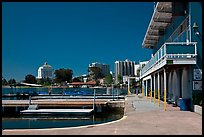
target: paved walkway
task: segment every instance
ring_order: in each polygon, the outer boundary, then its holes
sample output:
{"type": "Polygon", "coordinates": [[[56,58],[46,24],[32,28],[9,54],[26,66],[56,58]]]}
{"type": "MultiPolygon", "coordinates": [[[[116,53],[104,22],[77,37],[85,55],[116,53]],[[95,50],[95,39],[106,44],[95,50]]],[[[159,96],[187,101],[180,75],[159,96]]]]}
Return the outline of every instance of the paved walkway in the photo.
{"type": "Polygon", "coordinates": [[[125,102],[125,114],[123,118],[117,121],[112,122],[103,124],[78,127],[67,128],[49,129],[38,129],[16,130],[3,130],[2,133],[4,135],[58,135],[202,135],[202,115],[193,112],[187,111],[179,111],[179,107],[172,107],[171,105],[167,105],[167,111],[163,111],[163,103],[161,103],[160,108],[157,103],[150,102],[150,99],[146,99],[146,97],[140,98],[136,95],[128,96],[125,102]]]}

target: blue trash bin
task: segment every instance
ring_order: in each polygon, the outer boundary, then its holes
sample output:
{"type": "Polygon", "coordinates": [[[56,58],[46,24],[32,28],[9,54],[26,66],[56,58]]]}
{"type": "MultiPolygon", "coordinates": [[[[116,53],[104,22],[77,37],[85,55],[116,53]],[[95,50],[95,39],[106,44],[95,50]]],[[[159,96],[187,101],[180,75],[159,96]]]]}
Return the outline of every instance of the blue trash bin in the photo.
{"type": "Polygon", "coordinates": [[[190,111],[191,109],[191,99],[184,99],[180,98],[180,111],[190,111]]]}

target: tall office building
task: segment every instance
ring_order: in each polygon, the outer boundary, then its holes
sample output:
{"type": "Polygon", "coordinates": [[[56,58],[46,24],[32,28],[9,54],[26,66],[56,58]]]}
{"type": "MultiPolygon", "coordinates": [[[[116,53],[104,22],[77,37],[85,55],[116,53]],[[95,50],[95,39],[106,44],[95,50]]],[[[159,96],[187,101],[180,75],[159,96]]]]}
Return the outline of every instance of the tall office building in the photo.
{"type": "Polygon", "coordinates": [[[115,64],[115,83],[116,85],[119,81],[118,80],[118,75],[122,76],[120,77],[127,76],[135,76],[135,61],[130,61],[126,59],[125,61],[116,61],[115,64]]]}
{"type": "MultiPolygon", "coordinates": [[[[101,72],[104,77],[108,74],[110,73],[110,65],[106,64],[98,63],[99,62],[96,62],[89,64],[89,68],[94,67],[99,67],[101,70],[101,72]]],[[[91,72],[90,71],[90,73],[91,73],[91,72]]]]}
{"type": "Polygon", "coordinates": [[[48,65],[48,64],[46,61],[43,66],[39,67],[38,72],[38,78],[37,76],[38,79],[47,78],[51,78],[52,80],[53,76],[53,72],[54,70],[52,66],[48,65]]]}

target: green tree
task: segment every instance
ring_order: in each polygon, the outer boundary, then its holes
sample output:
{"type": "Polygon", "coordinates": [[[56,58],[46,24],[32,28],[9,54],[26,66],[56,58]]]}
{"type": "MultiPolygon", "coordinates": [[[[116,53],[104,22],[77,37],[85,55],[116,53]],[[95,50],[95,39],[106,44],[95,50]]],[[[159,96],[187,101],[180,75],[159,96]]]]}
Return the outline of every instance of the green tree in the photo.
{"type": "Polygon", "coordinates": [[[2,83],[3,86],[8,85],[8,83],[6,79],[4,79],[3,78],[2,83]]]}
{"type": "Polygon", "coordinates": [[[43,78],[41,79],[37,79],[37,84],[42,84],[40,85],[48,86],[52,84],[52,82],[53,84],[52,79],[48,78],[43,78]]]}
{"type": "Polygon", "coordinates": [[[25,76],[25,80],[24,81],[25,83],[36,84],[37,82],[36,77],[30,74],[29,74],[25,76]]]}
{"type": "Polygon", "coordinates": [[[73,80],[71,81],[76,82],[81,82],[80,78],[73,78],[73,80]]]}
{"type": "Polygon", "coordinates": [[[67,82],[65,81],[70,82],[71,82],[73,73],[74,72],[70,69],[66,69],[62,68],[58,70],[55,70],[54,75],[55,73],[55,82],[58,83],[67,82]]]}
{"type": "Polygon", "coordinates": [[[16,84],[16,80],[14,79],[10,79],[8,82],[9,86],[11,84],[16,84]]]}
{"type": "Polygon", "coordinates": [[[102,75],[101,68],[97,67],[89,67],[89,70],[87,70],[91,73],[90,74],[91,79],[96,81],[98,79],[104,77],[102,75]]]}
{"type": "Polygon", "coordinates": [[[118,84],[122,84],[122,76],[119,74],[117,78],[118,78],[118,84]]]}
{"type": "Polygon", "coordinates": [[[109,85],[113,82],[112,77],[112,75],[110,73],[106,75],[105,79],[105,83],[108,85],[109,85]]]}

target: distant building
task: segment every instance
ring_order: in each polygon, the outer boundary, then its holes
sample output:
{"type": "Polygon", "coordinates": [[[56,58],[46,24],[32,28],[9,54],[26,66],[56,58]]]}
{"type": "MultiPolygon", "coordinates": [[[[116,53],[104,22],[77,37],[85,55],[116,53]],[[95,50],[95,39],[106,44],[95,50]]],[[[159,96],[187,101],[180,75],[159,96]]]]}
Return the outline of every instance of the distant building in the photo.
{"type": "Polygon", "coordinates": [[[125,76],[131,76],[131,77],[135,76],[135,61],[130,61],[126,59],[125,61],[116,61],[115,64],[115,83],[117,84],[119,82],[118,79],[118,75],[121,75],[122,79],[124,75],[125,76]]]}
{"type": "Polygon", "coordinates": [[[48,78],[52,79],[53,78],[53,74],[54,70],[52,66],[48,65],[46,61],[43,66],[39,67],[38,71],[38,75],[37,79],[48,78]]]}
{"type": "MultiPolygon", "coordinates": [[[[96,62],[94,63],[89,64],[89,68],[94,67],[99,67],[101,70],[101,72],[104,78],[107,74],[111,73],[110,72],[110,65],[106,64],[103,64],[101,63],[96,62]]],[[[89,73],[91,73],[90,71],[89,73]]]]}

